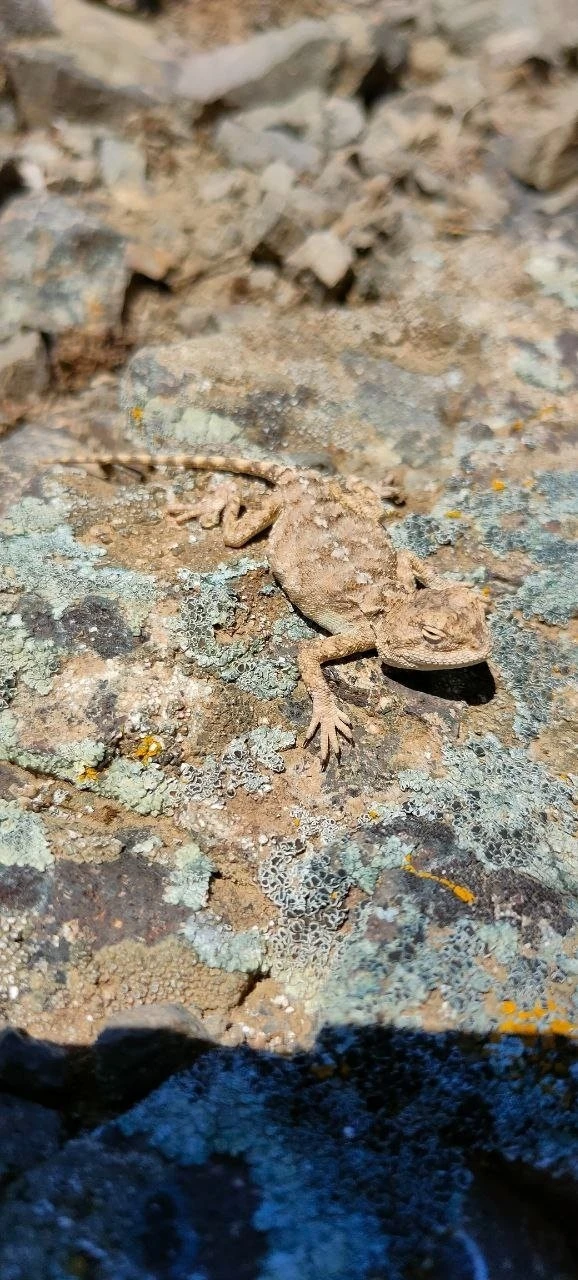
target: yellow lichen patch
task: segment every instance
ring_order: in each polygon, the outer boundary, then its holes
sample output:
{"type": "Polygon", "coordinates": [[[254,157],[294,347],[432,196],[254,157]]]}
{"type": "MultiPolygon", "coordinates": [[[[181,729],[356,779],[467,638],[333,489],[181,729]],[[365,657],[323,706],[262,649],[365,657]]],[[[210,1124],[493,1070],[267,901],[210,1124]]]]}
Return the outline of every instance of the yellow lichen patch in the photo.
{"type": "Polygon", "coordinates": [[[144,416],[144,412],[142,408],[136,406],[131,409],[130,414],[131,417],[134,422],[139,423],[141,422],[144,416]]]}
{"type": "Polygon", "coordinates": [[[491,482],[492,489],[496,492],[501,492],[505,490],[506,486],[505,482],[498,478],[494,478],[491,482]]]}
{"type": "Polygon", "coordinates": [[[153,735],[146,735],[137,745],[131,754],[133,758],[146,765],[163,751],[164,743],[153,735]]]}
{"type": "Polygon", "coordinates": [[[446,518],[455,519],[462,519],[463,514],[460,510],[456,509],[452,509],[445,512],[446,518]]]}
{"type": "Polygon", "coordinates": [[[429,872],[415,868],[412,862],[411,855],[407,854],[403,864],[403,869],[416,877],[433,881],[452,892],[462,901],[470,906],[475,900],[475,894],[466,887],[460,885],[444,877],[439,876],[429,872]]]}
{"type": "Polygon", "coordinates": [[[515,1001],[507,1000],[501,1003],[500,1009],[503,1016],[498,1028],[500,1033],[522,1036],[555,1035],[563,1035],[574,1038],[578,1036],[578,1026],[570,1022],[558,1008],[554,1001],[548,1000],[545,1006],[538,1004],[529,1009],[519,1009],[515,1001]]]}
{"type": "Polygon", "coordinates": [[[98,770],[89,766],[83,767],[77,778],[77,783],[81,783],[98,780],[99,775],[98,770]]]}
{"type": "Polygon", "coordinates": [[[519,418],[513,421],[510,425],[510,432],[519,432],[533,423],[543,421],[551,417],[554,413],[556,409],[556,405],[547,405],[533,413],[524,419],[519,418]]]}

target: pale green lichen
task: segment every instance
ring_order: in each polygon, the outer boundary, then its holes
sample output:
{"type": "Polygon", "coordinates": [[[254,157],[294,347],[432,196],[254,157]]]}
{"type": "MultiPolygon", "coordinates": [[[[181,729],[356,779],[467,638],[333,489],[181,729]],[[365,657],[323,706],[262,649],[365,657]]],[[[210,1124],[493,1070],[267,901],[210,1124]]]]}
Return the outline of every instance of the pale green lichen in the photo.
{"type": "Polygon", "coordinates": [[[298,672],[290,650],[280,653],[279,634],[275,636],[276,644],[257,637],[229,642],[220,641],[216,634],[219,628],[230,629],[234,624],[237,613],[245,608],[232,582],[246,573],[267,567],[265,562],[242,557],[233,565],[220,565],[216,570],[202,574],[183,571],[179,574],[185,594],[175,634],[186,656],[202,669],[215,672],[225,683],[234,683],[242,690],[264,700],[284,696],[293,691],[298,681],[298,672]]]}
{"type": "Polygon", "coordinates": [[[59,502],[43,505],[36,499],[24,499],[8,511],[4,524],[5,532],[0,533],[0,569],[10,582],[12,591],[18,588],[37,594],[48,603],[55,618],[60,618],[70,605],[95,592],[123,602],[131,625],[138,631],[157,596],[154,580],[150,575],[97,563],[107,554],[103,547],[85,545],[77,540],[69,526],[56,520],[62,520],[63,510],[59,502]]]}
{"type": "Polygon", "coordinates": [[[535,345],[537,349],[518,353],[512,362],[512,368],[518,378],[530,385],[557,394],[564,394],[572,389],[573,380],[569,371],[564,368],[554,342],[545,341],[535,345]]]}
{"type": "Polygon", "coordinates": [[[210,881],[216,869],[211,859],[203,853],[195,843],[191,842],[177,850],[175,854],[175,866],[171,873],[169,883],[163,895],[164,902],[174,905],[181,905],[197,911],[205,907],[208,897],[210,881]]]}
{"type": "Polygon", "coordinates": [[[0,799],[0,864],[4,866],[13,866],[30,867],[43,872],[55,862],[45,834],[43,823],[37,815],[22,810],[17,803],[0,799]]]}
{"type": "Polygon", "coordinates": [[[514,598],[514,606],[520,608],[525,618],[535,617],[552,625],[563,625],[571,620],[578,612],[578,565],[574,568],[545,570],[528,576],[514,598]]]}
{"type": "Polygon", "coordinates": [[[98,779],[85,783],[89,788],[115,800],[140,814],[158,816],[167,812],[172,812],[181,795],[181,788],[178,781],[165,775],[162,769],[154,762],[144,767],[140,762],[117,757],[98,779]]]}
{"type": "Polygon", "coordinates": [[[183,926],[183,933],[187,940],[193,947],[200,961],[211,968],[216,968],[229,972],[239,972],[250,973],[259,971],[263,962],[264,950],[261,934],[257,926],[245,931],[238,932],[206,910],[193,915],[183,926]]]}
{"type": "Polygon", "coordinates": [[[489,621],[492,635],[492,651],[501,679],[514,700],[516,711],[513,728],[520,739],[526,740],[537,735],[549,719],[553,694],[565,684],[564,667],[570,668],[570,656],[559,639],[558,644],[524,626],[510,616],[510,607],[499,604],[495,607],[489,621]]]}
{"type": "Polygon", "coordinates": [[[558,298],[569,309],[578,309],[578,263],[575,253],[567,247],[564,257],[558,249],[558,245],[549,251],[547,245],[538,253],[533,253],[526,263],[526,270],[545,296],[558,298]]]}
{"type": "Polygon", "coordinates": [[[187,766],[181,771],[188,798],[195,800],[209,800],[224,795],[235,795],[238,789],[243,789],[249,794],[265,794],[271,790],[270,773],[284,773],[285,765],[281,751],[295,745],[296,734],[282,729],[261,726],[232,740],[225,749],[219,762],[213,756],[208,756],[201,767],[187,766]],[[256,765],[265,767],[269,772],[265,774],[256,765]]]}
{"type": "Polygon", "coordinates": [[[51,687],[52,677],[58,669],[58,657],[54,644],[51,640],[36,640],[29,635],[20,615],[14,613],[0,618],[0,689],[15,688],[17,681],[21,680],[28,687],[42,694],[48,693],[51,687]]]}
{"type": "Polygon", "coordinates": [[[369,895],[373,893],[379,878],[384,870],[402,866],[414,847],[413,841],[392,835],[374,844],[368,841],[364,846],[352,839],[345,843],[340,850],[341,862],[351,881],[369,895]]]}
{"type": "Polygon", "coordinates": [[[101,765],[106,755],[106,747],[104,743],[85,738],[69,743],[54,743],[45,747],[29,748],[22,745],[19,740],[17,720],[10,710],[4,709],[0,714],[0,758],[36,772],[51,775],[64,780],[76,781],[88,767],[94,769],[101,765]]]}
{"type": "Polygon", "coordinates": [[[447,518],[442,514],[435,516],[413,514],[391,524],[387,528],[388,535],[396,549],[403,550],[409,549],[422,558],[434,553],[440,546],[455,545],[462,532],[459,522],[447,518]]]}

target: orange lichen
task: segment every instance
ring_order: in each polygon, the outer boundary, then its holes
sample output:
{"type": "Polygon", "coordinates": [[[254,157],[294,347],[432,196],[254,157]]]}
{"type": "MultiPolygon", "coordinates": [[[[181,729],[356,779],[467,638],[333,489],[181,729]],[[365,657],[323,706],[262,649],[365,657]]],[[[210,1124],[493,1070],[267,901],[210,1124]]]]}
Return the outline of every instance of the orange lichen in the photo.
{"type": "Polygon", "coordinates": [[[137,406],[132,408],[130,412],[130,416],[134,422],[139,423],[141,422],[144,416],[144,412],[143,409],[137,406]]]}
{"type": "Polygon", "coordinates": [[[498,1028],[500,1033],[522,1036],[535,1036],[547,1034],[574,1037],[578,1036],[578,1026],[570,1022],[558,1008],[555,1002],[551,1000],[547,1001],[545,1005],[537,1004],[531,1009],[519,1009],[515,1001],[511,1000],[506,1000],[501,1003],[501,1012],[503,1016],[498,1028]]]}
{"type": "Polygon", "coordinates": [[[460,885],[444,877],[439,876],[429,872],[415,868],[412,862],[411,855],[407,854],[403,864],[403,869],[416,877],[433,881],[448,889],[452,892],[462,901],[470,906],[475,900],[475,894],[466,887],[460,885]]]}
{"type": "Polygon", "coordinates": [[[452,509],[445,512],[446,518],[455,519],[461,519],[463,514],[460,510],[456,509],[452,509]]]}
{"type": "Polygon", "coordinates": [[[511,423],[509,428],[511,432],[519,432],[533,423],[543,421],[549,418],[555,413],[556,405],[547,405],[542,408],[534,412],[524,419],[520,418],[515,420],[511,423]]]}
{"type": "Polygon", "coordinates": [[[153,735],[146,735],[137,745],[131,754],[133,758],[146,765],[153,759],[161,753],[163,749],[163,742],[153,735]]]}
{"type": "Polygon", "coordinates": [[[90,781],[94,781],[98,779],[99,775],[98,771],[92,767],[87,766],[83,767],[77,778],[77,783],[82,783],[90,781]]]}
{"type": "Polygon", "coordinates": [[[493,490],[497,492],[501,492],[505,490],[506,486],[505,482],[498,478],[494,478],[491,482],[491,486],[493,490]]]}

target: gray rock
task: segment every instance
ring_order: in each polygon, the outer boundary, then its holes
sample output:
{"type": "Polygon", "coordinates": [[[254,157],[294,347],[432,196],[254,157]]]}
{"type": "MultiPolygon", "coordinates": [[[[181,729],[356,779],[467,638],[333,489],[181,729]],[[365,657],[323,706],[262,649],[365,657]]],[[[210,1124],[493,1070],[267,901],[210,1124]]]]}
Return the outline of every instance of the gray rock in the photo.
{"type": "Polygon", "coordinates": [[[61,1132],[61,1122],[57,1113],[34,1102],[26,1101],[5,1093],[0,1093],[0,1185],[54,1155],[58,1148],[61,1132]]]}
{"type": "Polygon", "coordinates": [[[239,164],[254,171],[258,171],[277,161],[282,161],[297,173],[318,172],[321,166],[321,156],[317,147],[276,129],[253,129],[240,121],[233,119],[222,120],[215,131],[215,146],[230,164],[239,164]]]}
{"type": "Polygon", "coordinates": [[[4,1024],[0,1029],[0,1089],[23,1094],[30,1098],[60,1097],[66,1086],[68,1075],[68,1056],[65,1049],[57,1045],[34,1039],[18,1029],[4,1024]]]}
{"type": "Polygon", "coordinates": [[[42,392],[48,384],[49,378],[48,358],[44,344],[39,333],[18,333],[12,338],[0,344],[0,402],[7,400],[18,403],[25,403],[29,398],[42,392]]]}
{"type": "Polygon", "coordinates": [[[337,97],[333,97],[326,102],[324,115],[325,133],[325,143],[329,151],[338,150],[348,146],[359,139],[364,130],[366,123],[365,114],[357,101],[337,97]]]}
{"type": "Polygon", "coordinates": [[[0,35],[11,37],[30,37],[54,35],[57,31],[52,0],[3,0],[0,15],[0,35]]]}
{"type": "Polygon", "coordinates": [[[551,190],[578,174],[578,92],[573,85],[558,101],[547,110],[531,113],[529,126],[514,135],[509,140],[508,168],[513,175],[538,190],[551,190]]]}
{"type": "Polygon", "coordinates": [[[299,1276],[307,1280],[427,1274],[449,1280],[485,1275],[570,1278],[576,1274],[570,1233],[564,1230],[568,1207],[575,1200],[577,1131],[572,1048],[494,1036],[492,1040],[450,1031],[436,1035],[411,1028],[354,1028],[326,1030],[311,1051],[276,1058],[239,1048],[206,1056],[127,1112],[85,1137],[71,1141],[39,1167],[23,1174],[7,1190],[0,1208],[0,1271],[4,1280],[69,1280],[86,1274],[97,1280],[176,1280],[204,1276],[220,1280],[299,1276]],[[536,1190],[547,1196],[550,1217],[540,1208],[536,1190]],[[491,1171],[507,1163],[508,1181],[491,1171]]]}
{"type": "Polygon", "coordinates": [[[311,234],[306,240],[291,256],[287,264],[294,272],[311,271],[324,286],[331,290],[342,284],[351,271],[353,256],[350,248],[331,231],[322,231],[311,234]]]}
{"type": "Polygon", "coordinates": [[[219,101],[230,107],[245,107],[263,103],[278,102],[306,89],[326,86],[339,58],[340,44],[330,26],[322,22],[303,20],[285,28],[258,35],[239,45],[221,47],[208,52],[193,55],[182,65],[177,82],[177,94],[201,105],[219,101]]]}
{"type": "Polygon", "coordinates": [[[130,18],[78,0],[57,0],[57,17],[60,34],[39,44],[16,40],[7,47],[5,58],[21,121],[28,127],[45,126],[47,121],[57,116],[90,121],[123,122],[128,110],[150,107],[171,100],[174,59],[155,39],[149,27],[135,24],[130,18]]]}
{"type": "Polygon", "coordinates": [[[251,255],[257,250],[267,252],[267,257],[284,258],[299,246],[306,232],[326,225],[328,218],[327,204],[315,192],[300,188],[291,188],[287,190],[273,190],[266,192],[259,207],[246,215],[243,231],[243,241],[245,248],[251,255]]]}
{"type": "Polygon", "coordinates": [[[106,187],[113,190],[117,188],[131,188],[142,189],[145,183],[146,175],[146,158],[141,149],[135,144],[113,136],[109,136],[102,139],[99,151],[99,164],[102,181],[106,187]]]}
{"type": "Polygon", "coordinates": [[[30,328],[44,333],[57,334],[73,329],[99,334],[115,327],[119,322],[129,276],[126,258],[126,245],[123,237],[69,201],[59,197],[30,195],[13,200],[0,215],[0,277],[3,301],[0,323],[0,339],[10,338],[23,328],[30,328]]]}
{"type": "Polygon", "coordinates": [[[160,1003],[125,1009],[111,1016],[93,1047],[97,1079],[104,1093],[121,1098],[125,1103],[149,1091],[173,1072],[190,1063],[214,1045],[213,1039],[206,1029],[199,1013],[194,1013],[179,1004],[160,1003]]]}
{"type": "Polygon", "coordinates": [[[454,0],[434,0],[433,13],[439,28],[448,38],[455,49],[464,54],[475,52],[486,38],[501,27],[503,14],[500,0],[463,0],[457,5],[454,0]]]}

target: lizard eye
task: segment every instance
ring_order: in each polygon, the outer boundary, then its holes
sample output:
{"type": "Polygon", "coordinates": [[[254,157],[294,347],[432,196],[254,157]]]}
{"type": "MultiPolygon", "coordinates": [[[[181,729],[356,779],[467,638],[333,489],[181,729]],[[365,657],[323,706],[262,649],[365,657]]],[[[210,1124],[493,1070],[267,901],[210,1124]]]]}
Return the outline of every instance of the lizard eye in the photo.
{"type": "Polygon", "coordinates": [[[429,643],[434,645],[441,642],[444,638],[444,632],[437,628],[429,625],[424,625],[422,628],[422,635],[429,643]]]}

